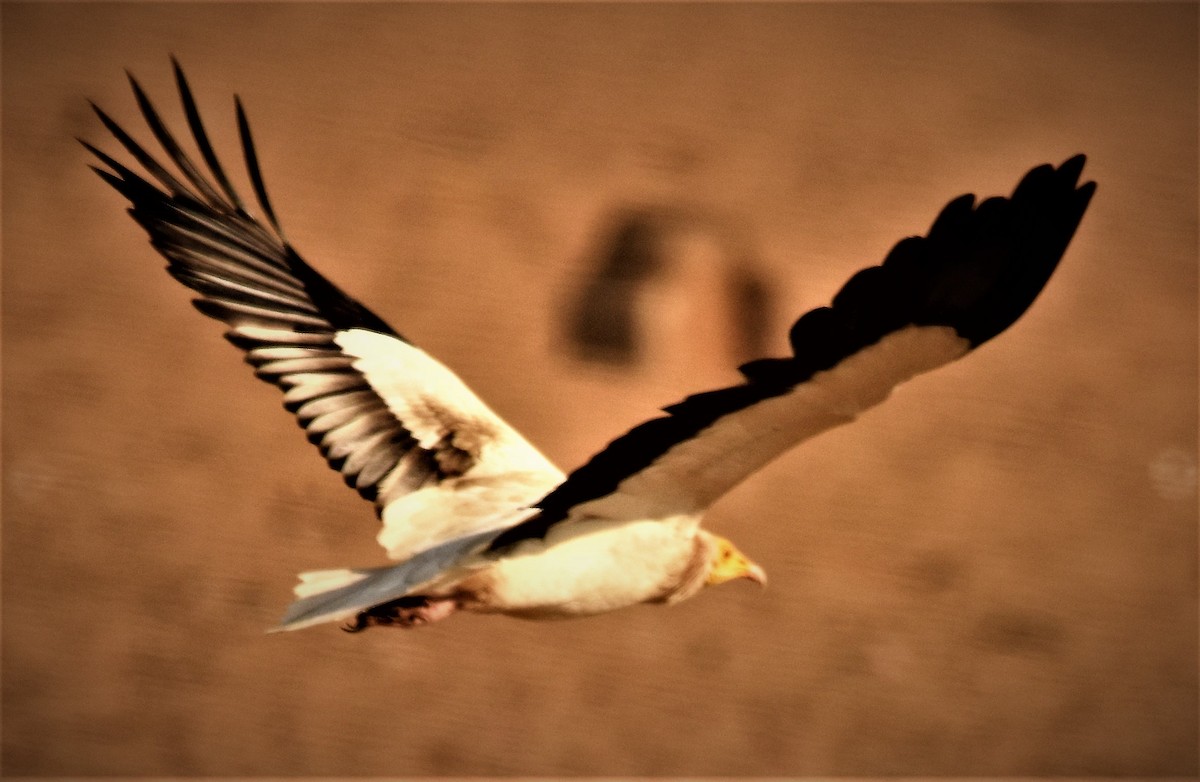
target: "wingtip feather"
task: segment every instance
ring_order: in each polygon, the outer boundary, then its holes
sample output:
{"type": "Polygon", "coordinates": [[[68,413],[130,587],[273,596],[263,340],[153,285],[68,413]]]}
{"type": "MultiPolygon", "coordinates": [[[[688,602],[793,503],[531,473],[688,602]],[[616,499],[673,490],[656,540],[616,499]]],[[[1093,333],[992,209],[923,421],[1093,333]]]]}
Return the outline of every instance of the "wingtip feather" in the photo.
{"type": "Polygon", "coordinates": [[[1066,177],[1073,184],[1077,182],[1086,162],[1086,155],[1081,153],[1073,156],[1062,163],[1058,169],[1061,174],[1066,177]]]}
{"type": "Polygon", "coordinates": [[[221,190],[232,205],[242,214],[246,213],[243,202],[225,173],[205,130],[194,96],[182,67],[172,54],[171,58],[176,84],[189,128],[205,162],[221,190]]]}
{"type": "Polygon", "coordinates": [[[251,131],[247,115],[240,97],[236,94],[234,98],[238,129],[242,144],[246,164],[258,202],[270,224],[278,236],[287,243],[267,193],[251,131]]]}

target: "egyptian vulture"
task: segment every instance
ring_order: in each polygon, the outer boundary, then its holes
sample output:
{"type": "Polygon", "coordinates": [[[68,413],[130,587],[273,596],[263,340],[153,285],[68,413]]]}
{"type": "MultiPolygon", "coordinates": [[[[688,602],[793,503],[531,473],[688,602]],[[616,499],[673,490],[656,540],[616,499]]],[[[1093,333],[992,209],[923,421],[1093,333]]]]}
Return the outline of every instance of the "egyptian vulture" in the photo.
{"type": "Polygon", "coordinates": [[[170,171],[93,103],[102,124],[148,174],[144,176],[83,141],[104,167],[91,167],[125,198],[173,277],[200,295],[193,305],[226,325],[225,337],[241,350],[259,378],[280,387],[287,408],[332,468],[374,506],[383,525],[377,539],[395,565],[304,573],[278,630],[342,621],[350,628],[423,625],[462,610],[535,618],[586,616],[642,603],[677,603],[710,586],[741,577],[764,583],[764,572],[727,540],[699,527],[706,509],[735,485],[789,448],[878,404],[902,381],[963,356],[1009,327],[1032,304],[1060,260],[1095,190],[1094,182],[1079,184],[1085,156],[1031,169],[1008,198],[957,197],[946,205],[924,237],[903,238],[879,265],[859,270],[830,303],[802,315],[790,330],[791,356],[754,360],[740,367],[742,383],[686,397],[619,437],[567,476],[475,396],[459,378],[309,266],[287,240],[267,195],[245,113],[235,96],[236,118],[248,174],[263,218],[254,217],[218,163],[184,73],[174,64],[184,114],[204,167],[183,150],[132,75],[129,79],[141,114],[175,171],[170,171]]]}

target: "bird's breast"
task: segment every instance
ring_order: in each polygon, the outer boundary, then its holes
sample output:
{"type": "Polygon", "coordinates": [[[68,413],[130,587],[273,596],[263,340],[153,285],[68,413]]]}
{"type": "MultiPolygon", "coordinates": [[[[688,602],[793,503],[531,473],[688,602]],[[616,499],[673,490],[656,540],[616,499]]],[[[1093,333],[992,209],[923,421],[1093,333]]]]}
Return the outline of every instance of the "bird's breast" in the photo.
{"type": "Polygon", "coordinates": [[[586,520],[564,524],[552,530],[544,541],[531,541],[473,577],[478,603],[476,610],[536,618],[570,617],[597,614],[648,601],[665,600],[679,588],[683,578],[696,570],[693,561],[697,554],[694,522],[686,519],[631,521],[586,520]]]}

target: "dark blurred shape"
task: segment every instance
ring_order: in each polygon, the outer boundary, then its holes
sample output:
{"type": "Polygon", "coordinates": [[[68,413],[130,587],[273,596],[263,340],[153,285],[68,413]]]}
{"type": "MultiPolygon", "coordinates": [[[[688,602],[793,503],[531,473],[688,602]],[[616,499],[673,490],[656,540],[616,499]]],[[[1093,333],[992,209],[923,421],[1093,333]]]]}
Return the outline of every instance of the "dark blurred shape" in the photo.
{"type": "Polygon", "coordinates": [[[774,299],[771,289],[761,275],[750,268],[749,262],[732,266],[726,270],[726,285],[733,304],[732,312],[735,344],[734,348],[740,354],[739,358],[749,358],[763,356],[767,351],[767,334],[772,320],[774,299]]]}
{"type": "Polygon", "coordinates": [[[652,215],[635,209],[616,216],[607,231],[603,234],[591,265],[593,272],[568,310],[568,326],[569,342],[577,356],[585,360],[616,365],[630,365],[636,362],[638,355],[635,303],[638,284],[658,273],[663,262],[662,226],[652,215]]]}
{"type": "MultiPolygon", "coordinates": [[[[586,265],[591,271],[575,299],[567,305],[566,328],[573,354],[586,361],[629,367],[637,365],[645,351],[646,335],[639,305],[639,293],[649,284],[667,277],[680,264],[687,273],[686,237],[699,237],[719,249],[716,257],[697,260],[720,265],[716,275],[729,322],[725,324],[729,362],[734,364],[763,355],[773,310],[773,295],[752,253],[747,251],[733,222],[703,211],[673,207],[621,207],[608,218],[586,265]]],[[[685,279],[672,277],[667,283],[675,288],[685,279]]],[[[688,292],[680,289],[678,296],[688,296],[688,292]]]]}

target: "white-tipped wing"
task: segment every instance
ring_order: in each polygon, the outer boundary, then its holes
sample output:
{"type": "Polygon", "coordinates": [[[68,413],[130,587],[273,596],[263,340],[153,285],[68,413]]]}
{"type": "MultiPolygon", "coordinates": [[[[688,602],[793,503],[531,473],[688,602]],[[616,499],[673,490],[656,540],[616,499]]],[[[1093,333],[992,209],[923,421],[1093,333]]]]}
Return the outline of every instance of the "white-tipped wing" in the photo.
{"type": "Polygon", "coordinates": [[[862,411],[883,401],[898,383],[959,358],[1007,328],[1031,305],[1058,264],[1093,195],[1095,183],[1077,184],[1086,159],[1080,154],[1056,168],[1046,164],[1030,170],[1009,198],[993,197],[976,204],[973,195],[960,196],[945,207],[925,237],[910,237],[899,242],[881,265],[861,270],[846,283],[830,305],[804,314],[791,329],[792,357],[753,361],[739,368],[747,380],[740,385],[695,395],[664,409],[667,415],[643,423],[611,443],[537,504],[544,513],[500,535],[492,546],[498,549],[529,537],[542,537],[549,527],[564,520],[594,516],[613,519],[660,518],[699,513],[741,481],[787,449],[831,427],[854,420],[862,411]]]}
{"type": "Polygon", "coordinates": [[[182,178],[171,173],[99,108],[95,110],[107,128],[152,177],[144,178],[94,147],[86,145],[108,168],[94,170],[131,202],[130,214],[148,232],[153,246],[168,260],[168,272],[201,296],[193,302],[200,311],[227,324],[226,338],[244,351],[257,376],[283,389],[284,402],[332,468],[365,498],[373,501],[385,524],[379,539],[393,557],[404,559],[422,548],[496,524],[495,516],[541,496],[561,480],[562,474],[474,395],[452,372],[416,347],[310,267],[286,241],[267,197],[246,119],[239,101],[237,115],[248,171],[267,224],[253,218],[229,182],[209,142],[184,75],[176,63],[175,75],[190,129],[212,179],[201,172],[170,133],[136,81],[130,80],[143,117],[182,178]]]}

